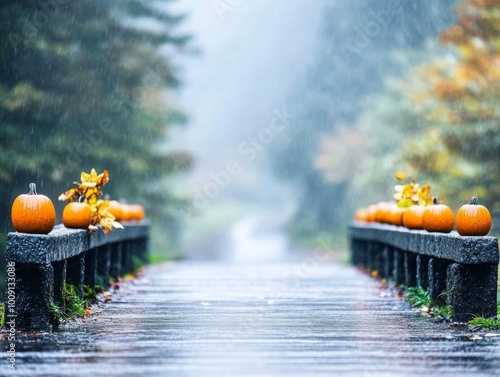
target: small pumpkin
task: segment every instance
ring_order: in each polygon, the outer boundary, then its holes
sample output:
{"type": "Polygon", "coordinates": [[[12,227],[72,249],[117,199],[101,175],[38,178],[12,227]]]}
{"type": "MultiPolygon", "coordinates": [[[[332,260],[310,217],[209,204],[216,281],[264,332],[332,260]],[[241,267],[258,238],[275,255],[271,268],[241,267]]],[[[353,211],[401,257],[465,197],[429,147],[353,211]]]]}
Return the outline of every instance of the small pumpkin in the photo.
{"type": "Polygon", "coordinates": [[[404,209],[399,207],[395,204],[392,204],[389,211],[389,219],[388,223],[392,224],[393,225],[399,226],[403,225],[403,219],[404,209]]]}
{"type": "Polygon", "coordinates": [[[115,217],[116,221],[120,221],[123,220],[123,205],[117,201],[115,200],[111,200],[109,204],[107,209],[109,213],[110,213],[115,217]]]}
{"type": "Polygon", "coordinates": [[[375,222],[382,223],[386,222],[387,215],[389,204],[390,203],[384,202],[380,202],[375,205],[375,209],[374,218],[375,222]]]}
{"type": "Polygon", "coordinates": [[[422,221],[424,229],[430,232],[436,232],[449,233],[453,229],[454,221],[454,217],[453,212],[450,207],[444,204],[440,204],[437,197],[433,197],[433,205],[427,206],[423,214],[422,221]]]}
{"type": "Polygon", "coordinates": [[[368,210],[365,208],[361,208],[355,211],[355,220],[361,222],[367,222],[368,220],[368,210]]]}
{"type": "Polygon", "coordinates": [[[403,216],[403,224],[406,228],[411,229],[423,229],[423,224],[422,222],[423,214],[425,210],[425,206],[414,205],[409,207],[404,211],[403,216]]]}
{"type": "Polygon", "coordinates": [[[485,206],[478,204],[478,197],[473,196],[469,204],[465,204],[457,211],[456,224],[457,232],[463,236],[483,236],[487,235],[491,227],[492,219],[489,211],[485,206]]]}
{"type": "Polygon", "coordinates": [[[13,228],[18,232],[37,234],[47,234],[51,232],[54,227],[56,219],[56,213],[55,208],[52,202],[47,196],[37,194],[36,189],[36,185],[33,183],[29,183],[29,193],[19,195],[14,201],[11,210],[11,220],[13,228]]]}
{"type": "Polygon", "coordinates": [[[375,216],[377,210],[377,206],[376,204],[372,204],[367,207],[368,214],[367,219],[368,222],[374,222],[376,221],[375,216]]]}
{"type": "Polygon", "coordinates": [[[64,208],[63,212],[62,219],[64,226],[68,228],[83,229],[87,229],[91,223],[91,219],[92,215],[90,206],[87,203],[83,202],[83,196],[81,196],[78,202],[71,202],[67,204],[64,208]]]}
{"type": "Polygon", "coordinates": [[[145,211],[142,205],[138,204],[131,204],[129,210],[130,208],[131,215],[130,215],[132,220],[140,221],[144,219],[145,217],[145,211]]]}
{"type": "Polygon", "coordinates": [[[121,203],[122,212],[122,216],[121,220],[124,221],[132,221],[133,219],[133,214],[132,212],[131,205],[125,203],[121,203]]]}

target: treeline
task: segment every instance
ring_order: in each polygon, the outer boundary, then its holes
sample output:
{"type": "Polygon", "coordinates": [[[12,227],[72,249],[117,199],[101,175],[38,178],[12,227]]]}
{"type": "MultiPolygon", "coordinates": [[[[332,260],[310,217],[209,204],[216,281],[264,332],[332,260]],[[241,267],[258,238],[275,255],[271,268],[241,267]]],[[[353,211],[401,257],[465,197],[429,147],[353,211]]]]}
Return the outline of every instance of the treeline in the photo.
{"type": "Polygon", "coordinates": [[[80,171],[109,170],[111,178],[106,193],[115,198],[143,204],[159,235],[175,230],[178,208],[183,202],[168,191],[165,178],[188,167],[191,159],[187,152],[164,153],[161,148],[170,128],[184,122],[184,115],[177,109],[170,93],[180,84],[174,58],[191,50],[190,36],[179,33],[184,16],[171,13],[169,1],[124,0],[45,1],[28,0],[0,3],[0,58],[2,62],[0,73],[0,221],[0,234],[10,230],[10,206],[15,196],[26,192],[29,182],[36,182],[39,191],[56,201],[58,196],[80,178],[80,171]]]}
{"type": "Polygon", "coordinates": [[[455,210],[475,195],[491,210],[493,218],[493,233],[498,235],[500,227],[500,147],[499,136],[500,54],[500,1],[458,1],[389,2],[385,3],[335,1],[327,10],[324,39],[318,54],[318,63],[312,69],[297,94],[296,109],[300,116],[287,136],[286,142],[278,145],[273,152],[276,173],[282,178],[295,184],[300,194],[296,215],[290,222],[290,229],[295,238],[315,240],[322,232],[342,234],[356,207],[392,199],[396,182],[394,174],[400,170],[423,184],[431,184],[433,194],[440,197],[455,210]]]}

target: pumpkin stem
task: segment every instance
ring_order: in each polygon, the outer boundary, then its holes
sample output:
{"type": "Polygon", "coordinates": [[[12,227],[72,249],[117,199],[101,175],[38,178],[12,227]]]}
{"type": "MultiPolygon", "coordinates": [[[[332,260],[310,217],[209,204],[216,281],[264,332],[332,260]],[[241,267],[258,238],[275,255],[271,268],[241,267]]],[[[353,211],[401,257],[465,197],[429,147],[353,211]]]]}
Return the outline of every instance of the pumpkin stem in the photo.
{"type": "Polygon", "coordinates": [[[475,196],[473,196],[470,202],[471,205],[477,205],[478,203],[478,198],[475,196]]]}
{"type": "Polygon", "coordinates": [[[29,186],[29,190],[28,195],[38,195],[36,191],[36,184],[34,183],[30,183],[29,186]]]}
{"type": "Polygon", "coordinates": [[[85,198],[82,194],[80,197],[79,195],[78,202],[79,203],[84,203],[84,200],[85,198]]]}
{"type": "Polygon", "coordinates": [[[439,204],[439,202],[438,197],[434,196],[433,197],[433,204],[435,205],[439,204]]]}

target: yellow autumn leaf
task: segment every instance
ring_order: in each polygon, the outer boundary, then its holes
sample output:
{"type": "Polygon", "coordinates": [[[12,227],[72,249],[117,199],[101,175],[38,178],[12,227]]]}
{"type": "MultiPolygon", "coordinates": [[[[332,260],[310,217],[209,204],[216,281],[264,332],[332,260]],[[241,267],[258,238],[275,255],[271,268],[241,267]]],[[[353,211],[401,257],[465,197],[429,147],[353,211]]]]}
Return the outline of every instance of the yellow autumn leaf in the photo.
{"type": "Polygon", "coordinates": [[[110,200],[102,200],[100,204],[99,203],[99,208],[101,212],[107,211],[108,208],[110,203],[110,200]]]}
{"type": "Polygon", "coordinates": [[[97,181],[96,181],[99,186],[105,186],[109,181],[109,174],[107,170],[105,170],[97,177],[97,181]]]}
{"type": "Polygon", "coordinates": [[[91,175],[87,173],[83,172],[81,172],[80,182],[85,183],[91,181],[91,175]]]}
{"type": "Polygon", "coordinates": [[[403,208],[408,207],[412,205],[426,205],[432,203],[432,199],[429,195],[431,189],[431,185],[425,185],[421,186],[412,178],[407,176],[403,173],[398,172],[395,177],[399,180],[408,179],[410,182],[403,185],[394,185],[395,192],[393,196],[398,206],[403,208]]]}
{"type": "Polygon", "coordinates": [[[84,190],[87,189],[94,188],[98,185],[97,184],[96,182],[89,181],[85,181],[87,182],[83,182],[79,185],[79,189],[80,188],[84,190]]]}
{"type": "Polygon", "coordinates": [[[89,231],[95,231],[100,225],[105,233],[109,233],[113,227],[118,227],[122,225],[115,221],[116,219],[112,214],[108,212],[109,201],[100,199],[103,194],[100,188],[109,182],[109,172],[106,170],[99,174],[93,168],[90,173],[82,172],[80,176],[81,182],[75,182],[76,187],[67,191],[59,196],[59,200],[73,201],[77,201],[80,196],[83,196],[85,202],[89,204],[91,211],[91,226],[89,227],[89,231]]]}
{"type": "Polygon", "coordinates": [[[402,195],[403,197],[408,198],[412,196],[414,192],[414,188],[411,184],[407,184],[403,186],[402,195]]]}
{"type": "Polygon", "coordinates": [[[61,194],[58,198],[59,201],[67,201],[69,202],[78,200],[79,194],[77,189],[71,189],[61,194]]]}
{"type": "Polygon", "coordinates": [[[420,190],[421,194],[421,195],[426,196],[429,194],[431,189],[430,185],[424,185],[423,187],[422,185],[421,192],[420,190]]]}

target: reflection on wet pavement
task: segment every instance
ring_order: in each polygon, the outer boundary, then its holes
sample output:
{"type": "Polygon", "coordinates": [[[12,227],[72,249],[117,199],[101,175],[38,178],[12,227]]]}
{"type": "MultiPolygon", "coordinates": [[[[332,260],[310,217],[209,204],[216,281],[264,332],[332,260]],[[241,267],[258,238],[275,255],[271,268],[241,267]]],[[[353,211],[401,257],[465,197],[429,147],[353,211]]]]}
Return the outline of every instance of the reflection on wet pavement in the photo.
{"type": "Polygon", "coordinates": [[[215,262],[178,262],[149,267],[141,278],[124,286],[103,311],[82,323],[70,324],[54,334],[27,336],[17,343],[16,371],[8,370],[6,360],[0,375],[27,376],[334,376],[494,376],[500,369],[500,338],[495,336],[467,337],[465,329],[453,329],[447,324],[433,322],[410,308],[400,299],[382,294],[378,283],[354,268],[317,260],[312,255],[292,253],[295,257],[288,259],[287,242],[280,234],[256,230],[260,221],[249,219],[232,230],[234,254],[226,253],[227,259],[215,262]]]}

